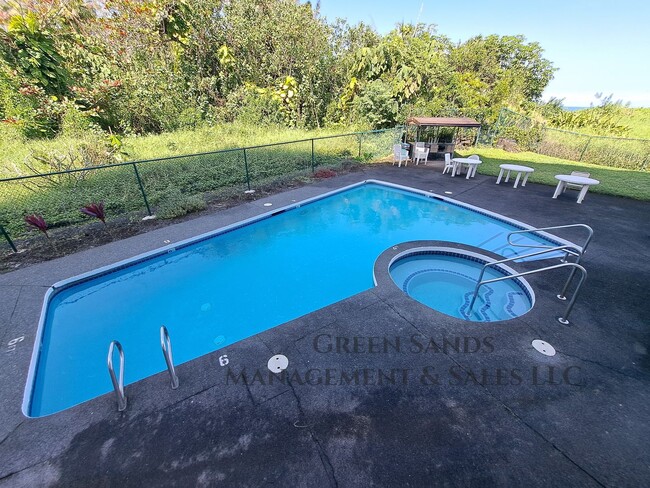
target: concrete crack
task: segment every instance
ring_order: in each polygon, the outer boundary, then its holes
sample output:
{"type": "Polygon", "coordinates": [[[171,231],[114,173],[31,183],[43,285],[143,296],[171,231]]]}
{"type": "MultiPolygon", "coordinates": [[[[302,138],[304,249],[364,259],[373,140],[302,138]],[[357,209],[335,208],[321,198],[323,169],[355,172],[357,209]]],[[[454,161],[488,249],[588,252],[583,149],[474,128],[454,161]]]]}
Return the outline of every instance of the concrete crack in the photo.
{"type": "Polygon", "coordinates": [[[335,476],[335,471],[327,453],[323,446],[321,441],[316,434],[311,426],[305,422],[306,418],[300,399],[297,394],[293,385],[289,379],[286,380],[296,401],[301,422],[302,420],[306,425],[311,438],[315,445],[324,469],[328,476],[330,481],[330,486],[338,488],[338,482],[335,476]]]}
{"type": "Polygon", "coordinates": [[[16,432],[21,425],[23,425],[26,420],[27,419],[23,419],[9,432],[7,434],[0,442],[0,446],[11,436],[16,432]]]}
{"type": "Polygon", "coordinates": [[[1,482],[10,478],[15,475],[19,474],[22,472],[41,465],[46,464],[52,462],[50,461],[52,460],[48,459],[47,460],[41,461],[38,462],[25,467],[7,474],[5,475],[0,476],[0,482],[1,482]]]}
{"type": "Polygon", "coordinates": [[[570,358],[577,359],[584,362],[598,366],[628,378],[639,381],[643,381],[639,378],[631,375],[613,367],[605,365],[597,361],[584,358],[561,351],[558,350],[558,353],[562,355],[570,358]]]}

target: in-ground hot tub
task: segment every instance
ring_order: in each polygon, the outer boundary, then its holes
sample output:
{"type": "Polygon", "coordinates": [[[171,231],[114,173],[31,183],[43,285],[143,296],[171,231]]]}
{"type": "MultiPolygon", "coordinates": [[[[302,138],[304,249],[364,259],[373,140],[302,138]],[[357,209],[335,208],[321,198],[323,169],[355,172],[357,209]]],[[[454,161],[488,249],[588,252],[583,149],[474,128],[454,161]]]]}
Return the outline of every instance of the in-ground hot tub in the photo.
{"type": "Polygon", "coordinates": [[[390,277],[400,289],[414,299],[435,310],[460,319],[477,322],[489,322],[507,320],[523,315],[531,309],[534,303],[534,294],[529,284],[522,278],[501,279],[517,273],[513,269],[501,264],[486,267],[482,280],[499,280],[479,286],[477,298],[472,306],[472,301],[482,268],[495,260],[486,255],[462,249],[445,247],[415,247],[400,253],[393,257],[389,265],[390,277]]]}

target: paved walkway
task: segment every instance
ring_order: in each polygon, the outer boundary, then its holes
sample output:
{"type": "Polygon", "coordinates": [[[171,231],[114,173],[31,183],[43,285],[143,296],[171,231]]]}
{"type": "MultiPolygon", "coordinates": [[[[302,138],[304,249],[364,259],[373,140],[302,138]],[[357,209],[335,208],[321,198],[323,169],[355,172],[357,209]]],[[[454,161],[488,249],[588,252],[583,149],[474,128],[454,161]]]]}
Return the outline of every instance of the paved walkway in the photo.
{"type": "MultiPolygon", "coordinates": [[[[226,210],[0,276],[0,461],[0,486],[319,486],[646,486],[650,484],[650,413],[649,306],[650,264],[647,258],[650,227],[649,203],[594,194],[582,205],[576,205],[574,194],[552,201],[553,188],[529,183],[524,190],[495,184],[495,178],[453,179],[434,168],[378,166],[226,210]],[[533,275],[530,280],[538,300],[530,314],[501,324],[470,324],[436,313],[393,290],[376,288],[177,367],[182,386],[172,392],[165,373],[128,386],[129,408],[117,414],[112,393],[48,417],[27,420],[19,410],[44,290],[56,281],[177,241],[266,211],[264,201],[280,206],[370,177],[444,194],[539,227],[580,222],[593,226],[596,235],[583,261],[590,274],[567,328],[555,320],[563,305],[554,298],[565,274],[533,275]],[[290,358],[289,376],[282,381],[268,374],[267,360],[278,352],[290,358]],[[537,337],[552,343],[559,352],[554,358],[543,357],[529,346],[537,337]],[[226,353],[231,363],[220,367],[219,357],[226,353]]],[[[578,234],[567,233],[565,238],[578,240],[578,234]]]]}

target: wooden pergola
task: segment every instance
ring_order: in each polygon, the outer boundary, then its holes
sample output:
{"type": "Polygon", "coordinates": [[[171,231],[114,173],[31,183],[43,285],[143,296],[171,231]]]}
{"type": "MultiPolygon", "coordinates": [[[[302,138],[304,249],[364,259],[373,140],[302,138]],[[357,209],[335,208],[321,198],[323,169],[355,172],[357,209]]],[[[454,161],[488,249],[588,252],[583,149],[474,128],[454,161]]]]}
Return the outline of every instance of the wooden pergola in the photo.
{"type": "Polygon", "coordinates": [[[455,144],[454,142],[448,143],[438,143],[439,128],[454,128],[453,142],[456,134],[455,131],[458,128],[474,128],[478,129],[475,142],[477,141],[480,134],[481,124],[474,119],[466,117],[409,117],[406,122],[407,126],[416,126],[416,141],[420,141],[420,130],[424,128],[438,128],[432,141],[429,141],[431,146],[436,146],[435,150],[431,150],[432,156],[436,153],[453,152],[455,144]]]}
{"type": "Polygon", "coordinates": [[[419,127],[451,127],[476,128],[480,128],[481,124],[474,119],[465,117],[452,118],[450,117],[410,117],[407,121],[407,125],[415,125],[419,127]]]}

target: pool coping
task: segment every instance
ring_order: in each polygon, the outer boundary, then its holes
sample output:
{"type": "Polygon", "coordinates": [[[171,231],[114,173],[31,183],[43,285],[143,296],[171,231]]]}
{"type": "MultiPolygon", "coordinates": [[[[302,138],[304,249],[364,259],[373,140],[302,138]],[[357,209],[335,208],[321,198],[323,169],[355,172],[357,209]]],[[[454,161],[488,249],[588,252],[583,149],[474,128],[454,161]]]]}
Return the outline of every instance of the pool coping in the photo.
{"type": "MultiPolygon", "coordinates": [[[[481,214],[513,226],[521,230],[534,230],[535,228],[517,220],[502,215],[473,205],[458,201],[452,198],[406,186],[375,179],[369,179],[348,185],[245,219],[156,249],[56,282],[47,289],[43,300],[24,389],[21,410],[24,416],[28,418],[43,418],[60,412],[37,416],[28,415],[31,405],[45,326],[46,313],[51,301],[58,292],[79,284],[161,256],[270,218],[283,213],[305,206],[346,191],[369,184],[384,186],[443,201],[449,204],[481,214]]],[[[583,249],[574,243],[543,231],[532,232],[559,246],[565,245],[583,249]]],[[[83,402],[91,401],[99,397],[94,397],[83,402]]],[[[500,259],[506,256],[497,255],[500,259]]]]}

